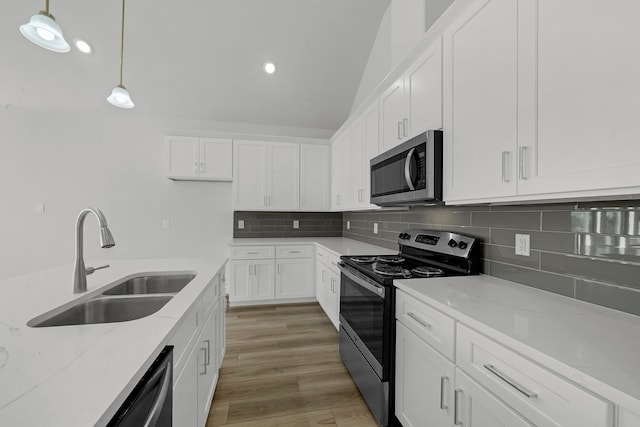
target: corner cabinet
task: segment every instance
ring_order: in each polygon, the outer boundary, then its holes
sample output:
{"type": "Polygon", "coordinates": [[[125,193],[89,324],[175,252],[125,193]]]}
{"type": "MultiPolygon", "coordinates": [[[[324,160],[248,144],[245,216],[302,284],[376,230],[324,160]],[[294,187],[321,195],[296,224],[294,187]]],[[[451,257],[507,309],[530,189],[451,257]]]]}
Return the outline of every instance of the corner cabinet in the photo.
{"type": "Polygon", "coordinates": [[[311,147],[304,144],[241,140],[235,140],[234,145],[234,167],[233,206],[234,210],[266,210],[287,211],[310,210],[327,210],[329,206],[328,171],[329,165],[328,146],[322,145],[311,147]]]}
{"type": "Polygon", "coordinates": [[[169,343],[174,346],[173,421],[173,425],[184,427],[205,427],[224,355],[225,330],[220,327],[225,323],[226,308],[224,301],[224,265],[206,289],[202,293],[199,298],[185,315],[169,343]]]}
{"type": "Polygon", "coordinates": [[[339,311],[340,289],[340,273],[337,264],[339,261],[339,257],[322,248],[318,247],[316,254],[316,297],[320,305],[329,319],[337,330],[339,329],[339,311]]]}
{"type": "Polygon", "coordinates": [[[476,0],[444,33],[444,103],[445,193],[447,203],[491,202],[634,194],[640,192],[640,177],[636,172],[640,166],[640,145],[633,143],[640,130],[640,122],[634,119],[640,115],[640,87],[637,83],[640,61],[638,55],[624,55],[619,52],[634,52],[640,49],[640,29],[634,21],[640,14],[640,3],[631,1],[593,2],[541,0],[523,1],[497,0],[476,0]]]}
{"type": "Polygon", "coordinates": [[[231,139],[165,136],[165,173],[167,177],[173,180],[227,181],[232,181],[232,163],[233,144],[231,139]]]}

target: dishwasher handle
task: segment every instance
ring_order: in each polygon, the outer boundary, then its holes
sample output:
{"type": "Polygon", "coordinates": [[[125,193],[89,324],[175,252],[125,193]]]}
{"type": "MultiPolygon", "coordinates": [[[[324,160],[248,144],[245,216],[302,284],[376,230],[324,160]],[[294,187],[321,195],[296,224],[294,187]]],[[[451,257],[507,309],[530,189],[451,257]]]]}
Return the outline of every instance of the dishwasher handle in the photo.
{"type": "Polygon", "coordinates": [[[150,383],[154,383],[159,376],[162,375],[160,390],[155,399],[149,414],[142,427],[153,427],[157,425],[161,412],[167,398],[168,392],[172,382],[172,364],[170,363],[165,366],[164,375],[162,370],[155,373],[153,378],[151,379],[150,383]]]}

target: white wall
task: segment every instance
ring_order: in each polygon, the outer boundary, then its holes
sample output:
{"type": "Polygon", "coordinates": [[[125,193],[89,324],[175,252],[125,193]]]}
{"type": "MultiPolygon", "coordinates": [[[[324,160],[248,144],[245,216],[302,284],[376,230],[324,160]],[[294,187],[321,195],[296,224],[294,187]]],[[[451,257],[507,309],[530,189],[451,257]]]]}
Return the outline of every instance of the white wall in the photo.
{"type": "Polygon", "coordinates": [[[300,131],[143,116],[122,110],[93,113],[52,110],[17,109],[8,106],[0,110],[0,278],[73,261],[75,220],[79,211],[85,206],[97,206],[103,211],[116,240],[116,247],[109,249],[99,249],[97,220],[89,216],[85,222],[85,258],[87,265],[93,265],[92,259],[187,257],[208,256],[215,246],[232,239],[231,182],[176,182],[166,179],[163,174],[163,133],[181,132],[243,131],[249,133],[265,132],[291,136],[300,131]],[[45,205],[45,214],[37,214],[34,206],[42,201],[45,205]],[[162,219],[170,219],[171,229],[162,229],[162,219]]]}

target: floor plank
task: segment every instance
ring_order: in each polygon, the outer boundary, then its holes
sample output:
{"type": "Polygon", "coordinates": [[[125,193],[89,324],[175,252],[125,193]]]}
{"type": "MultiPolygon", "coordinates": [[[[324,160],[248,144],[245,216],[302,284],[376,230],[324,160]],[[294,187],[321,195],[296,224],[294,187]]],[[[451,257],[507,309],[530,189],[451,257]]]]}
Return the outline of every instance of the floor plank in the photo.
{"type": "Polygon", "coordinates": [[[237,427],[328,427],[377,427],[376,423],[340,358],[338,351],[338,333],[317,303],[266,306],[232,307],[227,314],[227,335],[226,352],[206,427],[230,426],[237,427]]]}

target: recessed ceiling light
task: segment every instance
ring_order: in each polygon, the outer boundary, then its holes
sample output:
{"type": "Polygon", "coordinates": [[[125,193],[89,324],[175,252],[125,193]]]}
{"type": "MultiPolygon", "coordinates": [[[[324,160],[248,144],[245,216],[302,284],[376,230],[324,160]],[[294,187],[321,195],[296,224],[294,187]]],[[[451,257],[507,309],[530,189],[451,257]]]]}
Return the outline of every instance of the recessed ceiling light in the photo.
{"type": "Polygon", "coordinates": [[[268,74],[274,74],[276,70],[276,67],[274,63],[270,61],[268,61],[264,63],[263,67],[264,71],[268,74]]]}
{"type": "Polygon", "coordinates": [[[92,52],[92,48],[90,44],[84,40],[83,40],[79,38],[74,38],[74,44],[79,51],[85,54],[89,54],[92,52]]]}

